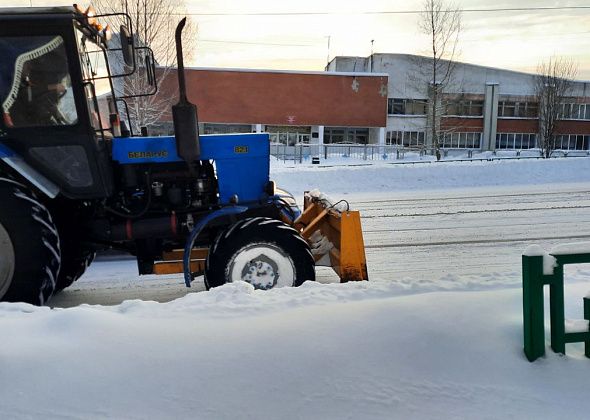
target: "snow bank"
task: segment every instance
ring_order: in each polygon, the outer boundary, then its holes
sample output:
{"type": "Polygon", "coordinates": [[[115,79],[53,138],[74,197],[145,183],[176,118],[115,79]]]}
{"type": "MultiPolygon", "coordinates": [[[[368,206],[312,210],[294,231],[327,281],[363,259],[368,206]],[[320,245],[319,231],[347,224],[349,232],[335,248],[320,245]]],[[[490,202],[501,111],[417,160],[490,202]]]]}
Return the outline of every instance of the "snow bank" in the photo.
{"type": "MultiPolygon", "coordinates": [[[[87,306],[61,310],[0,303],[0,329],[7,338],[0,347],[0,418],[101,418],[298,419],[561,418],[585,418],[590,408],[586,390],[590,364],[583,356],[582,345],[569,345],[566,359],[548,351],[548,356],[531,365],[522,353],[521,298],[520,290],[462,293],[436,293],[401,297],[385,285],[367,282],[342,285],[306,284],[302,287],[259,292],[244,284],[227,285],[214,291],[190,295],[166,304],[131,301],[115,307],[87,306]]],[[[575,289],[565,297],[570,304],[579,300],[580,290],[575,289]]]]}
{"type": "Polygon", "coordinates": [[[335,197],[345,193],[388,192],[393,193],[401,191],[430,190],[487,186],[538,185],[555,183],[590,182],[590,158],[566,158],[543,160],[506,160],[475,162],[441,162],[428,164],[420,163],[413,165],[394,165],[383,163],[365,166],[314,167],[309,165],[286,165],[281,162],[271,161],[271,176],[281,188],[285,188],[297,196],[314,188],[335,197]]]}

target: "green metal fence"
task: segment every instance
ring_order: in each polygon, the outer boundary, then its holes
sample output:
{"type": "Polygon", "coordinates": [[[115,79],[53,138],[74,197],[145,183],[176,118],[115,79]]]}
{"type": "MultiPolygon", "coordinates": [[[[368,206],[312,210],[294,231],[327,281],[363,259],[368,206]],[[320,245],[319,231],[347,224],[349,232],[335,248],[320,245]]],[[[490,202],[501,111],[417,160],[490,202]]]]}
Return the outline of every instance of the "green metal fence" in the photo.
{"type": "MultiPolygon", "coordinates": [[[[585,342],[585,355],[590,358],[590,330],[585,331],[567,332],[565,325],[564,296],[564,278],[563,269],[564,265],[590,263],[590,253],[555,253],[551,255],[522,255],[523,292],[524,352],[529,361],[533,361],[545,354],[544,299],[544,286],[549,285],[550,313],[550,323],[551,347],[554,352],[565,354],[566,343],[585,342]],[[555,258],[552,273],[544,274],[544,258],[551,258],[555,258]]],[[[590,321],[590,296],[583,297],[584,309],[584,319],[590,321]]]]}

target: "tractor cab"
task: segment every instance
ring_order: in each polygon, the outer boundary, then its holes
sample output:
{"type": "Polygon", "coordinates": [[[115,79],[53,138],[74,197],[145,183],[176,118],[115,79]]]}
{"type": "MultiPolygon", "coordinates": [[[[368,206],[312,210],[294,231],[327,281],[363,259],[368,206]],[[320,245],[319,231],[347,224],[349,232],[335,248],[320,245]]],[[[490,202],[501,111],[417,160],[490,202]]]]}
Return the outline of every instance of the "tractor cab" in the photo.
{"type": "MultiPolygon", "coordinates": [[[[101,25],[91,7],[85,11],[75,7],[0,9],[0,144],[23,159],[12,162],[18,172],[25,175],[34,171],[47,180],[44,185],[55,185],[64,196],[75,199],[108,197],[113,191],[112,167],[109,148],[112,135],[120,135],[118,101],[110,101],[107,107],[99,105],[97,97],[102,93],[114,99],[114,85],[116,79],[131,75],[135,70],[135,50],[132,31],[125,24],[120,27],[120,42],[110,42],[112,34],[110,27],[101,25]],[[120,63],[118,74],[112,74],[113,62],[120,63]],[[108,47],[117,44],[117,49],[108,47]]],[[[129,20],[125,14],[118,14],[122,21],[129,20]]],[[[149,67],[153,70],[153,55],[145,54],[152,59],[149,67]]]]}

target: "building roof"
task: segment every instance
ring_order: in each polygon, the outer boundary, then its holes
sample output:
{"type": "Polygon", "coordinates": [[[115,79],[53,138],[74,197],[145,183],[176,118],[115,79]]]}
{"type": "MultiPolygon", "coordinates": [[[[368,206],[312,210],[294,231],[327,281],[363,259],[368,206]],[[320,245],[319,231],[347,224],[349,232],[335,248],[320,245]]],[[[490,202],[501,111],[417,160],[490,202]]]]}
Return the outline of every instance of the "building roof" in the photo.
{"type": "Polygon", "coordinates": [[[371,77],[388,77],[388,73],[378,73],[356,72],[337,72],[315,71],[284,70],[282,69],[264,69],[242,68],[230,68],[208,67],[185,67],[186,70],[193,70],[197,71],[201,70],[208,71],[241,72],[252,73],[267,73],[288,74],[303,75],[301,74],[314,75],[342,76],[371,77]]]}
{"type": "MultiPolygon", "coordinates": [[[[516,75],[527,76],[535,76],[535,73],[514,70],[471,63],[454,60],[454,62],[462,66],[470,67],[487,70],[493,70],[501,72],[511,73],[516,75]]],[[[431,60],[431,57],[427,56],[402,53],[373,53],[372,57],[381,56],[385,56],[393,58],[418,59],[431,60]]],[[[328,65],[328,68],[332,62],[341,59],[358,59],[367,60],[372,56],[363,57],[361,56],[335,56],[328,65]]],[[[589,80],[577,79],[573,82],[582,83],[590,83],[589,80]]]]}

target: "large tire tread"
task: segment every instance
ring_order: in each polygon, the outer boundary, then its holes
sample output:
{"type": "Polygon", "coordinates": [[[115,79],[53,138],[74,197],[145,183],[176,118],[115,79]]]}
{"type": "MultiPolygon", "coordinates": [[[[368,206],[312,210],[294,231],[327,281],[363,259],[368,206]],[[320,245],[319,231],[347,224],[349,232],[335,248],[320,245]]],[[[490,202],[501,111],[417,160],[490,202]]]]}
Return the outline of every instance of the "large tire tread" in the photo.
{"type": "Polygon", "coordinates": [[[58,230],[61,242],[62,262],[60,272],[57,280],[55,294],[70,286],[77,280],[82,277],[95,258],[95,250],[84,242],[85,238],[81,228],[83,224],[78,203],[65,199],[58,199],[51,203],[50,211],[52,212],[54,220],[58,230]]]}
{"type": "Polygon", "coordinates": [[[96,253],[91,251],[81,250],[73,256],[69,256],[64,251],[60,273],[56,282],[56,288],[54,294],[56,294],[69,287],[76,281],[83,276],[83,275],[94,260],[96,253]]]}
{"type": "Polygon", "coordinates": [[[212,245],[206,261],[205,270],[205,285],[207,289],[219,286],[229,281],[226,277],[226,269],[233,255],[247,244],[258,242],[270,243],[284,250],[291,258],[295,267],[295,273],[294,286],[298,286],[308,280],[315,281],[315,263],[309,245],[295,229],[279,220],[265,217],[254,217],[241,220],[235,223],[218,235],[212,245]]]}
{"type": "Polygon", "coordinates": [[[0,206],[0,222],[9,235],[15,252],[15,268],[12,280],[4,296],[0,296],[0,300],[19,302],[25,302],[37,305],[44,305],[50,298],[54,292],[61,264],[61,251],[59,234],[48,209],[42,204],[33,191],[20,182],[0,175],[0,197],[2,197],[2,206],[0,206]]]}

